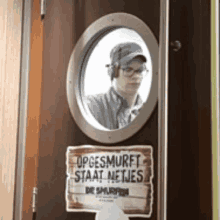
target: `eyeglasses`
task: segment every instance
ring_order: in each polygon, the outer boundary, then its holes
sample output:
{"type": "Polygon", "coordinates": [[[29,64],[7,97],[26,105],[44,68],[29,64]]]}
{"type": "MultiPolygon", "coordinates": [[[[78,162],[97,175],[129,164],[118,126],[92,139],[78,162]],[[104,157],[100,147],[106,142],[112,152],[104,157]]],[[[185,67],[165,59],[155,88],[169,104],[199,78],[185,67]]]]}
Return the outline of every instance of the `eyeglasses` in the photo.
{"type": "Polygon", "coordinates": [[[134,74],[142,74],[143,77],[145,77],[148,71],[145,65],[143,65],[143,66],[136,70],[132,69],[134,68],[128,67],[121,67],[120,69],[124,70],[123,71],[124,76],[129,77],[130,77],[134,74]]]}

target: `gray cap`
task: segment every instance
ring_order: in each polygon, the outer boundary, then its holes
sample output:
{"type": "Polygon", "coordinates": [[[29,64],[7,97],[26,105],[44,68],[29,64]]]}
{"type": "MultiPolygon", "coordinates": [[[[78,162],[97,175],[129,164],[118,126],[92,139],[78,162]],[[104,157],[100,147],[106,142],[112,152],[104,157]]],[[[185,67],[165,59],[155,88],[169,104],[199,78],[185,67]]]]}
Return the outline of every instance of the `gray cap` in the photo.
{"type": "Polygon", "coordinates": [[[133,59],[137,57],[139,57],[144,61],[142,62],[146,62],[147,60],[143,53],[143,51],[142,49],[138,44],[130,42],[125,42],[127,43],[122,43],[117,45],[112,49],[110,54],[111,62],[112,65],[116,64],[123,65],[133,59]]]}

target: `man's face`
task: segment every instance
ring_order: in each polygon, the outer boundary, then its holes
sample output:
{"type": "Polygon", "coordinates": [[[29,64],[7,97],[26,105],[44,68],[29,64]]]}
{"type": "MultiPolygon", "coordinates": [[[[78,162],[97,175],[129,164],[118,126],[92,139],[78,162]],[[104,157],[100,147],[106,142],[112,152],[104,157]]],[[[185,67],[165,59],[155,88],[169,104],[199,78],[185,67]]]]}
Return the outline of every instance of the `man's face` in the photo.
{"type": "Polygon", "coordinates": [[[118,91],[122,93],[126,93],[132,95],[136,94],[140,86],[143,79],[143,75],[141,72],[142,69],[143,71],[143,62],[137,59],[133,59],[128,65],[120,67],[119,71],[119,75],[116,79],[115,77],[115,85],[118,91]]]}

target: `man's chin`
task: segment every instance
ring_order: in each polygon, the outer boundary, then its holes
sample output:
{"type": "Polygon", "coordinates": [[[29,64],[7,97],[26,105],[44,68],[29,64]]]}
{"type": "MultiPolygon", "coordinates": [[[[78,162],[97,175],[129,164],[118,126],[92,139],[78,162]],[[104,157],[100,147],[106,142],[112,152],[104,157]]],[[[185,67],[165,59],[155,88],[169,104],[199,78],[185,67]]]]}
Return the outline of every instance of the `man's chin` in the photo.
{"type": "Polygon", "coordinates": [[[127,89],[127,93],[132,94],[134,94],[138,92],[139,87],[135,87],[135,89],[133,86],[132,88],[129,88],[127,89]]]}

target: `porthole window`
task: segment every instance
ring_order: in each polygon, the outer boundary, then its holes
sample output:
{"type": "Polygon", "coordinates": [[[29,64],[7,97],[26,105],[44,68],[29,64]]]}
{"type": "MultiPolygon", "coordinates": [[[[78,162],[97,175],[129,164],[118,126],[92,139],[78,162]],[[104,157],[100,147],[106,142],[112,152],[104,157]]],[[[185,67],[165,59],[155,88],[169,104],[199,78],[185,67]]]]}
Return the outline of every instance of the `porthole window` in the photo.
{"type": "Polygon", "coordinates": [[[123,13],[115,13],[103,17],[94,22],[83,34],[77,43],[71,56],[68,68],[67,79],[67,93],[70,110],[76,122],[85,134],[97,141],[104,143],[114,143],[122,141],[134,134],[144,125],[154,109],[157,101],[158,89],[158,45],[155,37],[146,24],[135,16],[123,13]]]}

